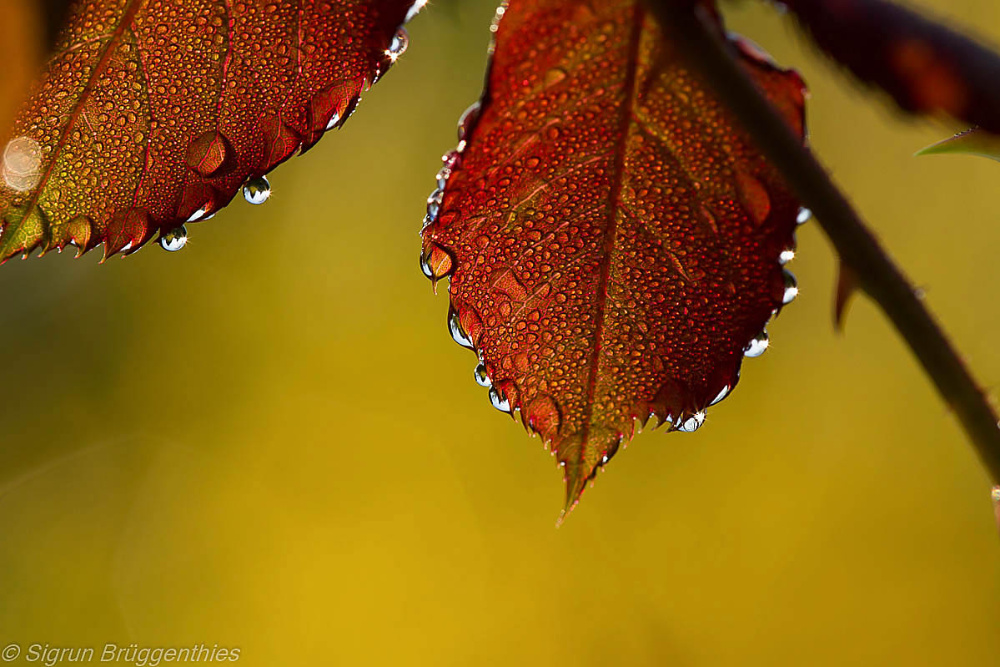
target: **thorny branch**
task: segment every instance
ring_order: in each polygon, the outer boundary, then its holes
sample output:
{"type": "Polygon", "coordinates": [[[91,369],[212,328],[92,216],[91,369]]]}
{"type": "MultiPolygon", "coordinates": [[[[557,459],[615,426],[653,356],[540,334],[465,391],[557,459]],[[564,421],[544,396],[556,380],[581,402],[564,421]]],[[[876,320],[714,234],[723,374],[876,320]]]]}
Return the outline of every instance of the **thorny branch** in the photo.
{"type": "Polygon", "coordinates": [[[673,44],[678,44],[694,70],[698,71],[743,125],[766,157],[778,168],[805,206],[811,209],[838,253],[842,266],[853,278],[854,286],[869,295],[883,311],[905,340],[947,404],[953,409],[994,483],[1000,485],[1000,430],[996,413],[955,349],[925,306],[916,290],[898,268],[810,150],[798,141],[782,119],[733,59],[728,44],[702,6],[690,0],[646,0],[673,44]]]}

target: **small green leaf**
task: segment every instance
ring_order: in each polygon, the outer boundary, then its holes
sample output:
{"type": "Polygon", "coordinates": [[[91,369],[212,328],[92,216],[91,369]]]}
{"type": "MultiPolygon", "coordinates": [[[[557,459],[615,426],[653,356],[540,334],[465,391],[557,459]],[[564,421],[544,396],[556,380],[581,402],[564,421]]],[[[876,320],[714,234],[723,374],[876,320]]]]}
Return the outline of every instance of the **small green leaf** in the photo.
{"type": "Polygon", "coordinates": [[[914,154],[917,156],[939,154],[972,154],[1000,161],[1000,136],[989,133],[979,128],[973,128],[957,134],[952,137],[922,149],[914,154]]]}

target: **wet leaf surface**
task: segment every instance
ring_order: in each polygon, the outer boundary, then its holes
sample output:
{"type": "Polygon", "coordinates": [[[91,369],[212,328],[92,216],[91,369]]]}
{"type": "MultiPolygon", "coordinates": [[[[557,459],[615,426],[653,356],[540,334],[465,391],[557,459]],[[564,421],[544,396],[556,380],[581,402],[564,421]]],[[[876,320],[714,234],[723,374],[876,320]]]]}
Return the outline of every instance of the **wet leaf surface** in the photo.
{"type": "MultiPolygon", "coordinates": [[[[514,0],[498,12],[493,59],[484,96],[460,121],[459,149],[447,156],[424,223],[422,269],[432,279],[450,278],[450,329],[457,342],[476,350],[481,360],[475,379],[488,388],[495,408],[519,412],[526,428],[540,434],[564,467],[568,510],[574,506],[587,483],[633,434],[634,424],[655,418],[681,431],[694,431],[705,421],[705,410],[735,386],[744,354],[757,357],[768,345],[764,325],[798,290],[781,264],[791,258],[799,205],[713,96],[688,73],[640,2],[579,3],[562,0],[514,0]]],[[[742,62],[799,134],[803,134],[803,84],[797,75],[776,68],[745,43],[733,43],[742,62]]]]}
{"type": "Polygon", "coordinates": [[[327,131],[344,123],[367,88],[393,63],[405,46],[405,31],[397,33],[414,4],[412,0],[342,0],[283,2],[191,0],[180,3],[134,0],[75,3],[41,81],[18,117],[5,145],[0,200],[3,230],[0,239],[0,258],[74,245],[84,252],[104,243],[104,256],[137,250],[156,235],[179,234],[182,223],[206,219],[226,205],[248,180],[259,178],[286,159],[311,147],[327,131]]]}

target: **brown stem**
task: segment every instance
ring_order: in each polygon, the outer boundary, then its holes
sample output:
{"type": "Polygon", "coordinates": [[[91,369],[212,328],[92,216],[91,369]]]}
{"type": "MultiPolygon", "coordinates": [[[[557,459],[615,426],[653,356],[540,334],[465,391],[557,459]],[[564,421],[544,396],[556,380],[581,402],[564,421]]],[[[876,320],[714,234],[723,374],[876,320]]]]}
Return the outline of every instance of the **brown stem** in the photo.
{"type": "Polygon", "coordinates": [[[778,168],[805,206],[812,210],[822,228],[835,247],[843,264],[853,273],[857,286],[875,301],[903,337],[948,405],[953,409],[995,484],[1000,484],[1000,430],[997,417],[984,392],[980,389],[956,351],[925,307],[918,293],[892,261],[863,221],[814,156],[793,134],[784,121],[732,58],[728,43],[720,35],[716,24],[702,6],[687,0],[647,0],[667,36],[686,56],[691,67],[701,75],[724,103],[731,109],[770,162],[778,168]]]}

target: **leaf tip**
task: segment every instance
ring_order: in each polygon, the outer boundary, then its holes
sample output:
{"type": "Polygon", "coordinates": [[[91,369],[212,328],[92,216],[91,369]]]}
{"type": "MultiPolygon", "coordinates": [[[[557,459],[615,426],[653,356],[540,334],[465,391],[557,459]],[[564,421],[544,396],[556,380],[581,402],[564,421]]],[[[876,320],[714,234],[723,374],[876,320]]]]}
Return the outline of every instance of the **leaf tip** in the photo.
{"type": "Polygon", "coordinates": [[[586,489],[589,482],[593,479],[596,469],[588,473],[583,463],[565,464],[565,472],[564,480],[566,487],[566,494],[564,506],[556,523],[556,528],[560,527],[569,515],[579,503],[583,493],[586,489]]]}
{"type": "Polygon", "coordinates": [[[958,154],[974,155],[1000,161],[1000,138],[977,128],[971,128],[946,139],[930,145],[915,152],[914,156],[958,154]]]}

